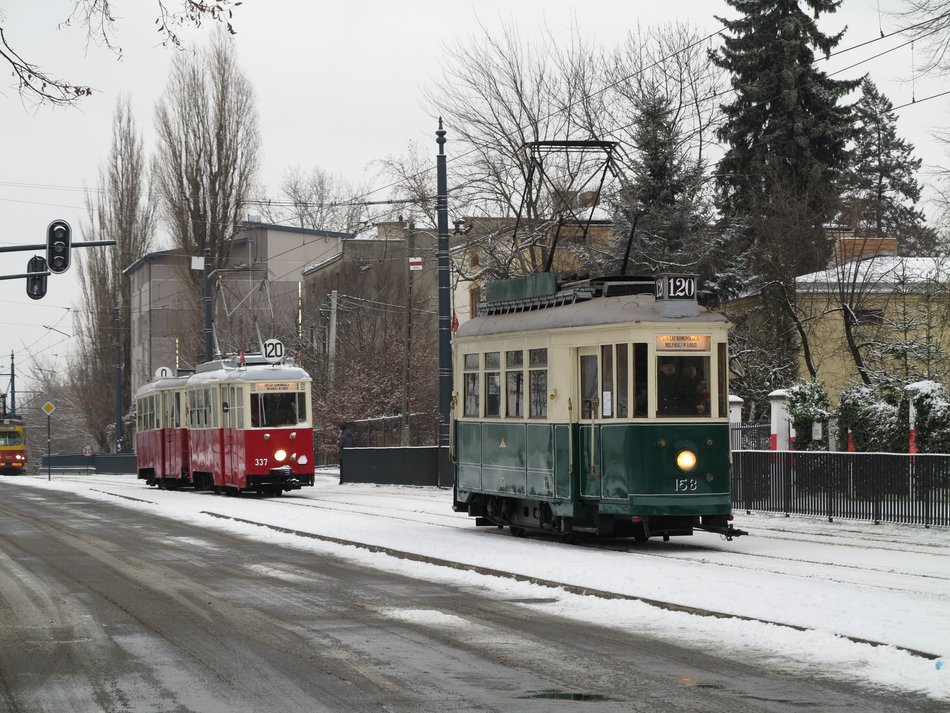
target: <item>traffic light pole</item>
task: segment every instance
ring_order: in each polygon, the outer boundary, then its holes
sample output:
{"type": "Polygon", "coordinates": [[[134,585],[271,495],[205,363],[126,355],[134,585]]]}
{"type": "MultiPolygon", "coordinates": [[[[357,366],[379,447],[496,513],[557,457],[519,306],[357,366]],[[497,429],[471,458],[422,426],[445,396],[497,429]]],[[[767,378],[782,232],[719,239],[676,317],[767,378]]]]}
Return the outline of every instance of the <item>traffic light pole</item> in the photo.
{"type": "MultiPolygon", "coordinates": [[[[45,251],[47,247],[46,243],[36,244],[12,246],[0,246],[0,253],[28,251],[44,250],[45,251]]],[[[73,242],[71,245],[72,248],[101,247],[116,245],[116,240],[103,240],[101,241],[91,241],[73,242]]],[[[0,279],[8,279],[1,276],[0,279]]]]}

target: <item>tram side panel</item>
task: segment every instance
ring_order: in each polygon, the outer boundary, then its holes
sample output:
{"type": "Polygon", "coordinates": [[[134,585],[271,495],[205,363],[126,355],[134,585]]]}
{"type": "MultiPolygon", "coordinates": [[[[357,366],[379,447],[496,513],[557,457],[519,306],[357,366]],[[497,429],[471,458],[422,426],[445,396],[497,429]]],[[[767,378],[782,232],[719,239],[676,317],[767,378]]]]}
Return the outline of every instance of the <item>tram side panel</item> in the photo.
{"type": "Polygon", "coordinates": [[[173,427],[165,427],[161,429],[162,449],[162,464],[161,477],[179,480],[184,485],[190,485],[191,483],[188,460],[188,433],[186,429],[173,427]]]}
{"type": "Polygon", "coordinates": [[[161,429],[151,429],[149,430],[138,430],[135,437],[135,443],[138,479],[145,479],[149,485],[155,484],[162,478],[164,465],[163,453],[164,441],[161,429]]]}
{"type": "Polygon", "coordinates": [[[208,477],[212,486],[217,489],[223,488],[226,484],[222,458],[221,430],[213,428],[197,428],[193,427],[189,430],[190,444],[189,452],[190,469],[194,478],[198,479],[199,475],[208,477]]]}

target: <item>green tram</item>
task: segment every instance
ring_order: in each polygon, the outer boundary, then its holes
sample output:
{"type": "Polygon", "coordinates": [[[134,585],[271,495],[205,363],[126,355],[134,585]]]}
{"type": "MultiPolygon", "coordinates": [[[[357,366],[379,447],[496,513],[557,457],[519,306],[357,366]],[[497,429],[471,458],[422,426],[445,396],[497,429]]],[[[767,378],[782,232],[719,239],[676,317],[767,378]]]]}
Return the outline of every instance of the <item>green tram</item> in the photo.
{"type": "Polygon", "coordinates": [[[490,283],[477,317],[462,325],[453,338],[454,372],[452,455],[455,466],[454,508],[476,517],[479,525],[508,526],[515,536],[532,529],[562,534],[581,532],[645,540],[653,536],[691,535],[696,528],[732,537],[744,533],[731,526],[729,419],[728,410],[727,319],[698,305],[696,276],[606,277],[558,286],[553,272],[490,283]]]}

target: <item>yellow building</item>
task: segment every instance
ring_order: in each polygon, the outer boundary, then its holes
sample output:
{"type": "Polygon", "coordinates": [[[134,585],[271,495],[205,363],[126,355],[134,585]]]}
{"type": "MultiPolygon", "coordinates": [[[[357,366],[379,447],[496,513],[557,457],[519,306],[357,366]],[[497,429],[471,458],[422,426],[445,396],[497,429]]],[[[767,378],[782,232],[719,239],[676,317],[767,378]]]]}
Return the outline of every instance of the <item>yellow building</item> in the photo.
{"type": "MultiPolygon", "coordinates": [[[[827,269],[795,278],[795,310],[806,340],[811,362],[832,398],[847,384],[862,381],[861,369],[877,380],[885,378],[906,384],[924,378],[947,382],[950,372],[950,260],[933,257],[900,257],[875,251],[861,257],[847,258],[858,253],[846,245],[840,253],[845,260],[827,269]]],[[[800,352],[802,377],[809,377],[804,348],[800,352]]]]}

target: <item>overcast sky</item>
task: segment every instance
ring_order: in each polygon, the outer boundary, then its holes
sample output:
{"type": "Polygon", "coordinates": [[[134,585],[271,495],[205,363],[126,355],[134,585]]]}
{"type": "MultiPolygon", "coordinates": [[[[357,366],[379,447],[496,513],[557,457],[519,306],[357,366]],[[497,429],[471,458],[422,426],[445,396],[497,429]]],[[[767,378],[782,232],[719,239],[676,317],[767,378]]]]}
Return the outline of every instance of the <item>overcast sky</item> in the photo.
{"type": "MultiPolygon", "coordinates": [[[[627,0],[422,0],[343,2],[315,2],[311,0],[245,0],[234,16],[239,63],[257,92],[263,152],[262,181],[274,195],[283,174],[290,166],[318,167],[357,183],[383,184],[372,178],[371,162],[404,153],[411,141],[435,151],[436,113],[426,106],[421,90],[437,81],[446,49],[480,33],[479,24],[493,30],[510,23],[527,39],[538,38],[545,27],[567,39],[573,21],[584,38],[608,49],[619,45],[635,25],[651,26],[686,19],[708,34],[719,26],[713,16],[731,13],[721,0],[667,0],[663,2],[631,2],[627,0]]],[[[84,187],[93,187],[111,144],[111,117],[119,96],[130,95],[137,122],[151,151],[153,107],[164,89],[173,50],[159,46],[153,0],[113,0],[117,18],[115,41],[125,52],[120,61],[106,48],[88,45],[82,27],[62,27],[74,0],[0,0],[5,36],[19,53],[55,76],[93,87],[97,92],[72,110],[33,106],[22,103],[5,67],[0,75],[0,209],[4,218],[0,246],[42,243],[50,220],[63,217],[74,226],[74,240],[83,240],[84,187]]],[[[16,352],[18,376],[23,377],[32,356],[60,364],[72,345],[72,308],[79,308],[74,265],[68,274],[50,278],[47,296],[39,302],[26,297],[24,279],[0,281],[0,373],[8,372],[9,352],[16,352]]],[[[916,99],[918,103],[900,111],[900,132],[915,144],[926,165],[950,160],[930,139],[930,128],[947,123],[950,98],[918,101],[944,90],[940,82],[913,80],[911,48],[903,48],[836,76],[856,78],[867,71],[896,107],[916,99]]],[[[841,47],[861,44],[896,28],[886,12],[900,7],[900,0],[845,0],[840,12],[822,21],[827,32],[850,27],[841,47]]],[[[905,41],[895,36],[828,62],[829,73],[857,63],[905,41]]],[[[0,253],[0,274],[23,273],[31,252],[0,253]]],[[[452,117],[447,117],[447,153],[452,156],[452,117]]],[[[186,38],[206,42],[207,32],[185,32],[186,38]]],[[[0,390],[6,391],[7,377],[0,376],[0,390]]]]}

